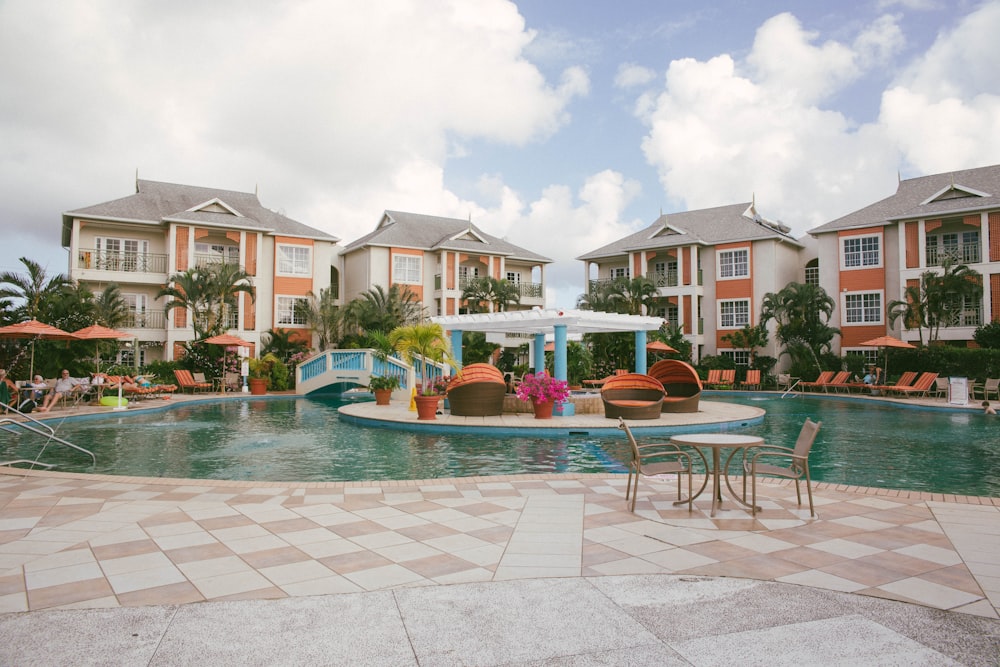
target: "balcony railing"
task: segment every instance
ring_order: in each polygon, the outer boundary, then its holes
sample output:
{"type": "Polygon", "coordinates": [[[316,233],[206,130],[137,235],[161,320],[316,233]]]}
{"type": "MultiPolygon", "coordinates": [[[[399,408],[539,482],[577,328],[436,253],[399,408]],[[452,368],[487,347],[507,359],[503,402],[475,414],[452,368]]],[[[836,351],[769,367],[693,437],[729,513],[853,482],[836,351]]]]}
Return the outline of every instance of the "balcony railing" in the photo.
{"type": "Polygon", "coordinates": [[[164,329],[166,320],[164,311],[147,311],[145,312],[130,312],[122,328],[148,329],[164,329]]]}
{"type": "Polygon", "coordinates": [[[239,264],[238,260],[230,259],[217,254],[203,253],[195,253],[195,267],[201,267],[222,264],[228,264],[237,265],[239,264]]]}
{"type": "Polygon", "coordinates": [[[674,287],[678,286],[678,270],[669,270],[664,272],[650,272],[647,277],[658,287],[674,287]]]}
{"type": "Polygon", "coordinates": [[[942,320],[941,325],[944,327],[977,327],[983,325],[982,308],[978,307],[965,308],[958,310],[951,311],[950,316],[942,320]]]}
{"type": "MultiPolygon", "coordinates": [[[[519,297],[524,298],[544,298],[544,283],[520,282],[511,283],[517,290],[519,297]]],[[[474,281],[480,279],[477,277],[459,277],[458,289],[463,291],[474,281]]],[[[442,288],[442,276],[438,274],[434,276],[434,290],[439,292],[442,288]]]]}
{"type": "Polygon", "coordinates": [[[928,246],[926,250],[926,262],[927,266],[942,266],[946,260],[950,260],[954,264],[968,264],[979,263],[981,260],[981,249],[979,243],[967,243],[956,246],[944,247],[932,246],[928,246]]]}
{"type": "Polygon", "coordinates": [[[91,270],[142,273],[166,273],[168,265],[168,254],[126,252],[81,248],[78,252],[77,268],[91,270]]]}

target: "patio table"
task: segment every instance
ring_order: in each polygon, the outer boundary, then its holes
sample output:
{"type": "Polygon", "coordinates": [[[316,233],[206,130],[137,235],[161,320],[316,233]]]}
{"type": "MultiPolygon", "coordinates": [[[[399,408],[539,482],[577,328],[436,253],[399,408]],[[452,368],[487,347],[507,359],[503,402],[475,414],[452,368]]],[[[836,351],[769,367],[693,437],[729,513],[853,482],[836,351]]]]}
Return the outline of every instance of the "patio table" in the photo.
{"type": "MultiPolygon", "coordinates": [[[[686,446],[693,447],[697,450],[708,470],[708,463],[702,449],[709,447],[712,451],[712,458],[711,475],[713,484],[711,516],[714,517],[722,501],[721,492],[721,476],[724,468],[720,463],[722,449],[729,449],[733,450],[727,458],[725,467],[726,479],[726,484],[733,499],[746,507],[753,507],[745,502],[733,491],[728,476],[728,469],[731,459],[739,450],[764,444],[763,438],[747,435],[723,433],[694,433],[674,435],[670,438],[670,442],[679,446],[686,446]]],[[[707,473],[701,488],[694,495],[695,499],[704,491],[708,481],[707,473]]]]}

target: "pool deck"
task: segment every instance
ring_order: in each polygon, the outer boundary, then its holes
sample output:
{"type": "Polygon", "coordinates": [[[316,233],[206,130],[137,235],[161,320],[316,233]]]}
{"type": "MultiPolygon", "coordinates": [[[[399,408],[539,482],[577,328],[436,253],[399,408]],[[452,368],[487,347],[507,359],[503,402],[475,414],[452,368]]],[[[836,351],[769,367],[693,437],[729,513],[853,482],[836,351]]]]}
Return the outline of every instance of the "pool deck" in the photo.
{"type": "Polygon", "coordinates": [[[797,506],[793,485],[764,483],[762,511],[755,519],[729,500],[713,519],[708,496],[697,499],[694,513],[673,506],[673,480],[643,479],[635,514],[625,508],[623,474],[562,474],[358,483],[264,483],[118,477],[0,469],[0,664],[537,664],[833,664],[996,664],[1000,649],[1000,500],[814,483],[818,518],[797,506]]]}

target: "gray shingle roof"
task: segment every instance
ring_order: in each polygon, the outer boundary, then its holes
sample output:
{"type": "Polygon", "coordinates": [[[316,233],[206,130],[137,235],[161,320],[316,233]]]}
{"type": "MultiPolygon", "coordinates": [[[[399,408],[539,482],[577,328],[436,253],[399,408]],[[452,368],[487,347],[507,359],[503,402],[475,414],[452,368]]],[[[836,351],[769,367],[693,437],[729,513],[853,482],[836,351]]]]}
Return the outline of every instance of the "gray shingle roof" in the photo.
{"type": "Polygon", "coordinates": [[[794,238],[757,214],[751,202],[663,215],[653,223],[640,231],[575,258],[584,261],[619,256],[629,253],[649,249],[698,244],[709,246],[724,243],[770,239],[779,239],[798,244],[794,238]]]}
{"type": "Polygon", "coordinates": [[[512,259],[551,264],[551,259],[486,233],[469,221],[442,217],[386,210],[375,230],[346,245],[344,252],[348,253],[369,246],[389,246],[415,248],[427,251],[448,250],[479,252],[505,256],[512,259]]]}
{"type": "Polygon", "coordinates": [[[74,218],[111,219],[161,225],[166,220],[255,229],[271,234],[286,235],[336,242],[341,239],[269,210],[261,204],[256,194],[143,180],[137,180],[137,192],[132,195],[107,202],[66,212],[63,216],[66,222],[74,218]],[[208,211],[192,211],[188,210],[216,200],[240,215],[208,211]]]}
{"type": "Polygon", "coordinates": [[[885,225],[899,220],[919,218],[934,218],[1000,208],[1000,165],[937,174],[900,181],[896,194],[813,229],[809,233],[813,235],[863,227],[885,225]],[[944,194],[927,203],[922,203],[940,193],[944,194]],[[963,190],[972,190],[986,196],[967,193],[963,190]]]}

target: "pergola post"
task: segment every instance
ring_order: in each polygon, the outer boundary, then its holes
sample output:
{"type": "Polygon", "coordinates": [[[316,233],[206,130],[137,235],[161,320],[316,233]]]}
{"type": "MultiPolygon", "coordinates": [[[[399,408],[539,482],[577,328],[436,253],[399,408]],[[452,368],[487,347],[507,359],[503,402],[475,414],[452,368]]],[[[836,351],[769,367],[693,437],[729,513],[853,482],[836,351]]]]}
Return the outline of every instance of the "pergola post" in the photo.
{"type": "Polygon", "coordinates": [[[533,368],[535,375],[545,370],[545,360],[544,356],[545,338],[545,333],[539,333],[534,335],[534,355],[533,368]]]}
{"type": "Polygon", "coordinates": [[[635,372],[641,374],[646,374],[647,370],[647,361],[646,348],[647,334],[646,330],[635,330],[635,353],[636,357],[635,368],[635,372]]]}
{"type": "Polygon", "coordinates": [[[451,332],[451,337],[452,355],[459,369],[463,366],[462,359],[462,349],[463,331],[454,329],[451,332]]]}
{"type": "Polygon", "coordinates": [[[554,326],[554,375],[555,379],[567,381],[567,329],[566,325],[558,324],[554,326]]]}

